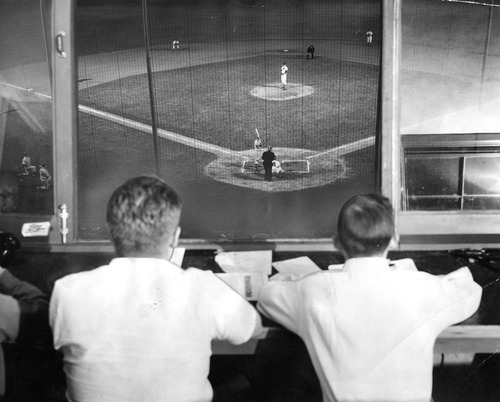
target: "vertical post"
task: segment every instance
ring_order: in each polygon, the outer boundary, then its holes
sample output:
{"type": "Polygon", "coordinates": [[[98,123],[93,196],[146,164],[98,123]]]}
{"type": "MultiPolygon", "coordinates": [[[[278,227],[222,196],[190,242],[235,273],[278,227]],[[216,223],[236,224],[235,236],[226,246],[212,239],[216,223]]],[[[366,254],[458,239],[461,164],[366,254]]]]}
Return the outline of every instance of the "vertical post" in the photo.
{"type": "MultiPolygon", "coordinates": [[[[48,48],[51,54],[52,68],[53,127],[54,200],[55,206],[51,226],[61,228],[57,213],[59,206],[65,204],[68,214],[66,243],[75,243],[77,235],[77,178],[76,125],[77,118],[76,95],[76,65],[75,60],[73,26],[75,0],[53,0],[52,5],[52,31],[51,35],[52,45],[48,48]]],[[[55,244],[62,242],[59,230],[51,230],[49,236],[50,243],[55,244]]]]}
{"type": "Polygon", "coordinates": [[[400,190],[400,156],[401,140],[399,130],[399,74],[401,55],[401,0],[383,0],[382,68],[382,98],[381,137],[381,191],[383,195],[389,198],[396,211],[401,209],[400,201],[401,197],[400,190]]]}
{"type": "Polygon", "coordinates": [[[158,151],[158,141],[157,124],[154,92],[153,83],[152,71],[151,64],[150,43],[149,32],[148,13],[147,8],[147,0],[142,0],[143,21],[144,33],[146,52],[146,60],[148,80],[149,90],[150,105],[151,111],[152,125],[153,145],[154,151],[155,171],[156,175],[160,174],[159,158],[158,151]]]}

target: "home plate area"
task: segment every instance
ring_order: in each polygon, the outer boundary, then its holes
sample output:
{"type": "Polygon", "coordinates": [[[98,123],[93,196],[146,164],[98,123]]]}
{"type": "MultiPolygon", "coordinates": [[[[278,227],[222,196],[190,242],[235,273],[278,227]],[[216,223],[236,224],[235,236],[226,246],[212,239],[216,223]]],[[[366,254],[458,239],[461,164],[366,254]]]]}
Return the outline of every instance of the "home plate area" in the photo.
{"type": "MultiPolygon", "coordinates": [[[[283,160],[281,161],[277,160],[278,164],[273,165],[273,173],[278,174],[282,176],[286,174],[309,173],[310,171],[310,162],[307,160],[283,160]]],[[[241,169],[241,173],[254,173],[256,169],[256,165],[263,169],[261,160],[256,164],[255,160],[244,160],[243,165],[241,169]]]]}
{"type": "Polygon", "coordinates": [[[255,150],[240,151],[234,154],[224,154],[217,157],[205,167],[205,175],[214,180],[229,184],[263,191],[280,192],[295,191],[325,185],[346,177],[347,168],[343,157],[332,157],[332,155],[324,155],[318,156],[318,151],[299,149],[273,147],[273,151],[276,155],[279,166],[275,166],[273,174],[273,180],[269,182],[264,180],[264,169],[260,158],[256,160],[255,150]]]}

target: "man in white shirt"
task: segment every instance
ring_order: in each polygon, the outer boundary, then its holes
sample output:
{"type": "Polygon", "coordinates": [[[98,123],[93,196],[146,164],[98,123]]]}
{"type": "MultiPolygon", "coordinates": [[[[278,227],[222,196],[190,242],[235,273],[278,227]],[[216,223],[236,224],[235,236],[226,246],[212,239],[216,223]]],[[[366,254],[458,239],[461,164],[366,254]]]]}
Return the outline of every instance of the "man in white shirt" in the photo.
{"type": "Polygon", "coordinates": [[[444,276],[434,276],[417,270],[412,262],[401,267],[391,267],[386,260],[388,248],[395,235],[392,207],[386,198],[373,194],[353,197],[342,207],[338,221],[338,233],[335,243],[347,258],[342,271],[324,271],[297,278],[281,273],[261,289],[258,296],[258,309],[264,314],[299,335],[305,343],[321,384],[324,401],[430,401],[432,389],[433,351],[435,339],[447,327],[465,320],[477,310],[483,290],[473,279],[469,269],[465,267],[444,276]]]}
{"type": "Polygon", "coordinates": [[[169,261],[178,242],[180,231],[181,200],[172,188],[156,177],[144,176],[127,181],[112,194],[107,206],[107,222],[118,257],[106,265],[90,271],[69,275],[56,282],[50,305],[50,322],[53,332],[55,348],[64,352],[64,367],[67,379],[67,395],[70,401],[212,401],[213,391],[208,379],[212,339],[221,339],[240,345],[261,332],[261,318],[250,304],[210,272],[193,268],[183,269],[169,261]]]}

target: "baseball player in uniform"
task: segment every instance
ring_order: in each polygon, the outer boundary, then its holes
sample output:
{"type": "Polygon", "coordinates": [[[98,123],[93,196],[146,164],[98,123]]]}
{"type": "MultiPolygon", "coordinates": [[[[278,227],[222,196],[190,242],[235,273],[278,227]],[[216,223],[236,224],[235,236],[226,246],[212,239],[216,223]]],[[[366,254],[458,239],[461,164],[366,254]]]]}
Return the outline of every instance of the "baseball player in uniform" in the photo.
{"type": "Polygon", "coordinates": [[[309,59],[310,55],[312,59],[314,59],[314,53],[315,49],[313,45],[310,45],[307,49],[307,59],[309,59]]]}
{"type": "Polygon", "coordinates": [[[175,50],[179,50],[180,46],[180,43],[177,38],[175,38],[172,45],[172,49],[175,50]]]}
{"type": "Polygon", "coordinates": [[[254,142],[255,158],[255,165],[257,165],[259,164],[262,152],[262,143],[259,137],[257,137],[254,142]]]}
{"type": "Polygon", "coordinates": [[[276,160],[273,160],[272,163],[272,174],[276,175],[279,177],[281,177],[283,172],[283,169],[280,162],[276,160]]]}
{"type": "Polygon", "coordinates": [[[287,80],[288,66],[287,68],[286,62],[284,62],[281,68],[281,75],[282,89],[285,90],[286,90],[287,80]]]}
{"type": "Polygon", "coordinates": [[[372,45],[373,32],[369,29],[366,33],[366,35],[367,45],[370,46],[372,45]]]}
{"type": "Polygon", "coordinates": [[[40,182],[41,184],[39,188],[42,190],[46,190],[52,187],[52,178],[46,166],[46,164],[42,164],[39,168],[39,174],[40,182]]]}
{"type": "Polygon", "coordinates": [[[17,175],[20,176],[26,176],[31,175],[29,174],[35,175],[36,170],[36,166],[33,166],[31,161],[31,157],[30,157],[28,152],[25,152],[21,164],[24,170],[24,173],[17,175]]]}

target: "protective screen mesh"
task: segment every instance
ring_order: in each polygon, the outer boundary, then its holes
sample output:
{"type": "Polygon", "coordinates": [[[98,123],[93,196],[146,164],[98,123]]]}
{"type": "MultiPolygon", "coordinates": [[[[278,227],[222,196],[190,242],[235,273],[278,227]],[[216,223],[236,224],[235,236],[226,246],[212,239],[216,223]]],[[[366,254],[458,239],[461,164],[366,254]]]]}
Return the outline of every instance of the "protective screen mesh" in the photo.
{"type": "Polygon", "coordinates": [[[83,1],[78,2],[76,25],[78,60],[79,131],[78,135],[80,235],[85,238],[105,238],[104,208],[110,193],[127,178],[143,174],[157,174],[174,187],[184,200],[182,224],[184,238],[240,240],[331,237],[337,214],[342,203],[354,193],[375,191],[375,144],[379,89],[379,65],[381,42],[381,6],[379,1],[272,1],[268,0],[212,1],[83,1]],[[278,162],[272,167],[272,181],[266,180],[261,154],[271,146],[278,162]],[[255,149],[258,137],[261,148],[255,149]],[[286,81],[282,73],[285,62],[286,81]]]}

